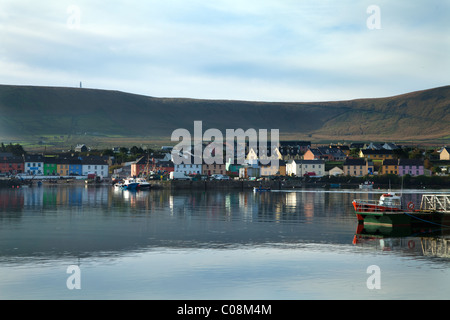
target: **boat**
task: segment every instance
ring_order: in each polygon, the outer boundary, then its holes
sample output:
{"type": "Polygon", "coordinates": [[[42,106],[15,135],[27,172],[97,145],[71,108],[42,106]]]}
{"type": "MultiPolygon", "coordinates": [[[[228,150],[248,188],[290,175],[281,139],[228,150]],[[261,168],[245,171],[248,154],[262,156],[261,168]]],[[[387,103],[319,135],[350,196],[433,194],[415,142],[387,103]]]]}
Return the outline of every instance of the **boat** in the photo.
{"type": "Polygon", "coordinates": [[[388,192],[381,195],[379,200],[353,200],[352,202],[354,209],[358,212],[383,212],[402,211],[401,202],[401,197],[392,192],[388,192]]]}
{"type": "Polygon", "coordinates": [[[352,203],[357,217],[358,223],[365,226],[388,227],[405,227],[409,228],[419,225],[429,225],[450,227],[450,195],[436,194],[427,194],[422,196],[422,200],[419,209],[415,209],[415,204],[410,202],[404,207],[400,196],[390,192],[381,195],[379,200],[353,200],[352,203]]]}
{"type": "Polygon", "coordinates": [[[135,180],[138,184],[137,189],[142,190],[146,190],[151,188],[151,185],[145,178],[140,177],[135,179],[135,180]]]}
{"type": "Polygon", "coordinates": [[[127,178],[122,182],[115,184],[115,187],[125,190],[136,190],[139,184],[134,178],[127,178]]]}
{"type": "Polygon", "coordinates": [[[360,184],[359,187],[359,189],[373,189],[373,182],[365,181],[365,182],[360,184]]]}
{"type": "Polygon", "coordinates": [[[138,178],[128,178],[120,182],[115,183],[114,186],[116,188],[126,190],[146,190],[151,188],[151,184],[144,178],[140,177],[138,178]]]}

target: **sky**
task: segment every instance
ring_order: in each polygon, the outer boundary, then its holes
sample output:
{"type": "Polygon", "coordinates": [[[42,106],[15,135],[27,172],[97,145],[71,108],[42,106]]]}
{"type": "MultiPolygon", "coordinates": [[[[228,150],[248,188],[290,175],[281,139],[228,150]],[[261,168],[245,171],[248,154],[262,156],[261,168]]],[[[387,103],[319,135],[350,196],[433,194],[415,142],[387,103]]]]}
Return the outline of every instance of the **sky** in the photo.
{"type": "Polygon", "coordinates": [[[442,86],[450,84],[450,1],[442,0],[351,1],[305,0],[111,0],[107,1],[77,0],[48,1],[2,0],[0,4],[0,84],[73,87],[89,88],[121,91],[157,97],[180,97],[206,99],[309,102],[382,97],[442,86]]]}

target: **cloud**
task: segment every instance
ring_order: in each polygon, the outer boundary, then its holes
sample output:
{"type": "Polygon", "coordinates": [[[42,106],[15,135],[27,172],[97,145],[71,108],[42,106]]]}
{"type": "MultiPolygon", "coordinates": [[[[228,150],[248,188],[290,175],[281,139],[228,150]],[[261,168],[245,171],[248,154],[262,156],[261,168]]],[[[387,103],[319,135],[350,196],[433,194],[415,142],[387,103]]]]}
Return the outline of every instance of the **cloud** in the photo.
{"type": "Polygon", "coordinates": [[[143,1],[46,1],[4,0],[0,6],[0,68],[0,83],[21,84],[75,86],[81,81],[89,87],[118,90],[156,96],[256,100],[297,101],[311,101],[383,96],[448,84],[449,53],[449,5],[438,1],[422,3],[406,3],[378,1],[381,14],[381,30],[368,30],[366,21],[370,15],[366,11],[371,2],[331,1],[220,0],[214,1],[195,0],[143,1]]]}

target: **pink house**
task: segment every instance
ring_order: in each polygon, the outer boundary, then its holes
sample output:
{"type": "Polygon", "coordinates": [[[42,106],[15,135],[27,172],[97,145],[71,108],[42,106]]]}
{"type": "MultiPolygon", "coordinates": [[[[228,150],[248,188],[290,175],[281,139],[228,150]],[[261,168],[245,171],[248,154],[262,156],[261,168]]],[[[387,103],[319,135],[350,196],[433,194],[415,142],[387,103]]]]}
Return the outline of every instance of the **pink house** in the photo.
{"type": "Polygon", "coordinates": [[[415,176],[424,175],[424,161],[422,160],[410,159],[401,159],[399,160],[398,171],[398,175],[401,176],[408,174],[412,176],[415,176]]]}

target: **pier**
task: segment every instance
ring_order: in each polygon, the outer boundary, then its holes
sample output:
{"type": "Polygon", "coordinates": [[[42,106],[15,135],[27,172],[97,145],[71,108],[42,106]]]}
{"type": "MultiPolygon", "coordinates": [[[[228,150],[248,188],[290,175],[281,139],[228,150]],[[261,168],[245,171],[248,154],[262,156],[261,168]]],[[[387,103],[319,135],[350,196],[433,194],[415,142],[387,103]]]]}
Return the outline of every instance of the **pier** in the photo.
{"type": "Polygon", "coordinates": [[[431,194],[429,195],[423,195],[422,198],[420,209],[424,211],[432,211],[437,212],[450,213],[450,194],[431,194]]]}

